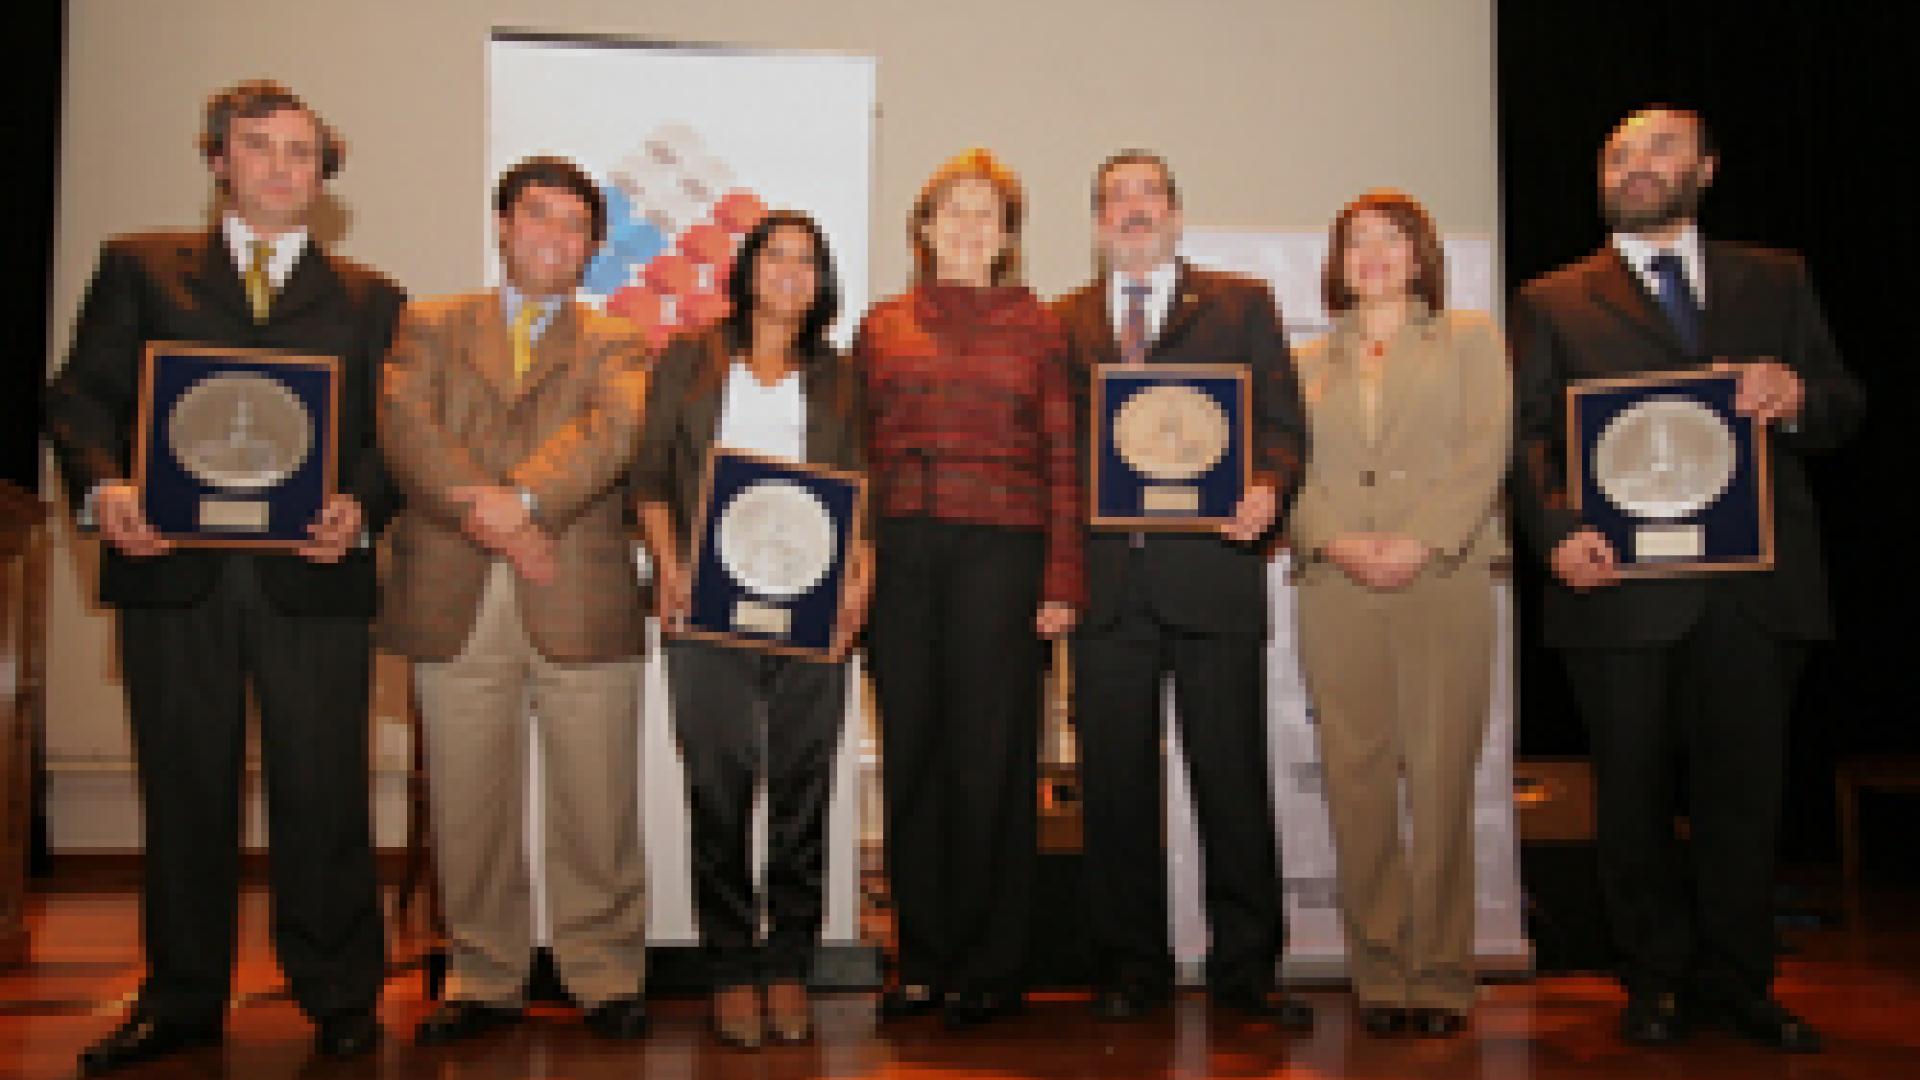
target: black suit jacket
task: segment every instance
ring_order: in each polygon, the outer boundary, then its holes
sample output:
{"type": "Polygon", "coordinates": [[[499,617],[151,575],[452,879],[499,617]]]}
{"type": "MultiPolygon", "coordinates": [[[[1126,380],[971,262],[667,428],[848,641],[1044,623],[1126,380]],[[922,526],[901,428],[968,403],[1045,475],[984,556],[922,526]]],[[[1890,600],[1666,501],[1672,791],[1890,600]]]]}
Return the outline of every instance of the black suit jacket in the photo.
{"type": "Polygon", "coordinates": [[[1790,253],[1712,241],[1704,245],[1705,296],[1701,355],[1689,356],[1654,299],[1612,246],[1524,285],[1510,311],[1518,408],[1514,496],[1523,535],[1543,560],[1566,535],[1580,527],[1566,491],[1565,388],[1571,380],[1698,366],[1714,359],[1776,358],[1794,369],[1805,383],[1805,405],[1791,431],[1776,425],[1768,430],[1777,563],[1772,571],[1719,573],[1683,578],[1631,581],[1581,594],[1551,580],[1543,601],[1543,629],[1548,644],[1566,647],[1628,647],[1672,642],[1687,631],[1711,595],[1728,595],[1759,624],[1783,639],[1818,640],[1832,635],[1816,515],[1803,457],[1841,444],[1857,426],[1865,406],[1861,387],[1844,367],[1801,258],[1790,253]]]}
{"type": "MultiPolygon", "coordinates": [[[[130,477],[140,369],[146,341],[172,340],[330,355],[341,359],[337,415],[339,489],[359,500],[369,532],[378,533],[395,509],[397,495],[376,448],[375,423],[381,368],[404,295],[396,284],[378,273],[308,245],[275,298],[266,321],[256,325],[240,277],[219,231],[199,233],[151,233],[114,238],[105,244],[79,313],[66,363],[48,386],[45,410],[49,434],[76,509],[96,482],[130,477]]],[[[336,564],[322,565],[291,555],[246,556],[201,549],[144,559],[129,559],[103,544],[100,587],[102,601],[118,606],[177,606],[195,603],[208,592],[225,559],[255,557],[263,590],[280,610],[293,614],[374,614],[376,589],[372,551],[356,548],[336,564]]]]}
{"type": "MultiPolygon", "coordinates": [[[[1274,297],[1264,284],[1242,276],[1197,268],[1181,261],[1170,308],[1147,357],[1148,363],[1240,363],[1251,368],[1253,467],[1258,481],[1273,484],[1284,512],[1298,486],[1306,455],[1306,430],[1295,373],[1274,297]]],[[[1120,617],[1130,589],[1142,589],[1155,616],[1179,629],[1205,633],[1265,633],[1267,625],[1266,543],[1236,544],[1211,533],[1147,533],[1140,574],[1134,579],[1127,531],[1090,528],[1085,549],[1090,602],[1080,627],[1093,632],[1120,617]]],[[[1103,275],[1055,303],[1055,309],[1066,328],[1079,410],[1088,416],[1093,366],[1121,361],[1108,306],[1108,278],[1103,275]]],[[[1088,434],[1082,431],[1082,470],[1090,459],[1088,434]]]]}

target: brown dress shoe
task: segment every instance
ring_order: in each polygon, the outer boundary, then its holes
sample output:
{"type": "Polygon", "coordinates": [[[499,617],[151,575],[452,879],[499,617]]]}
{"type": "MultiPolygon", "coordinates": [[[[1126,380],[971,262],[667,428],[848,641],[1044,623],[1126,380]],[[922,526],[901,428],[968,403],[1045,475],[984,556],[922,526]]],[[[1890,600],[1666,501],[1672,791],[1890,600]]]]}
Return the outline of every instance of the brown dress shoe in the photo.
{"type": "Polygon", "coordinates": [[[753,985],[739,985],[718,989],[713,996],[713,1025],[716,1036],[725,1044],[742,1049],[757,1049],[765,1038],[759,996],[753,985]]]}
{"type": "Polygon", "coordinates": [[[772,1040],[779,1043],[794,1044],[807,1042],[812,1036],[812,1021],[809,997],[804,983],[793,981],[772,982],[767,989],[768,1028],[772,1040]]]}

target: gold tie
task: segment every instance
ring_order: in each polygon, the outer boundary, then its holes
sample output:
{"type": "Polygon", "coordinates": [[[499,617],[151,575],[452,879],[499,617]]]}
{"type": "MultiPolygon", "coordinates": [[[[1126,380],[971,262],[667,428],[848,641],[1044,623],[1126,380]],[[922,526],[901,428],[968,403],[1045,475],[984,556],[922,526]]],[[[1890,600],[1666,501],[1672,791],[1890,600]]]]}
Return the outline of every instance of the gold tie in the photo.
{"type": "Polygon", "coordinates": [[[250,244],[250,263],[244,275],[244,286],[256,322],[264,322],[268,316],[272,295],[267,269],[270,249],[266,241],[256,240],[250,244]]]}
{"type": "Polygon", "coordinates": [[[533,329],[540,313],[538,308],[532,301],[523,301],[511,326],[511,335],[515,380],[523,378],[531,366],[533,359],[533,329]]]}

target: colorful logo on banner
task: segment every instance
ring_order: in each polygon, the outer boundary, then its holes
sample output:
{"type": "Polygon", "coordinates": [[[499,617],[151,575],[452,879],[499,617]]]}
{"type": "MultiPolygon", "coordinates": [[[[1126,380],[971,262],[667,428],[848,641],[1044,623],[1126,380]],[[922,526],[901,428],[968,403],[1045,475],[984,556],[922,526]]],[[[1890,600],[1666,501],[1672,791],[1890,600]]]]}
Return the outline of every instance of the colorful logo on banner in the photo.
{"type": "Polygon", "coordinates": [[[636,325],[653,348],[677,334],[711,325],[728,312],[725,283],[740,241],[766,213],[765,202],[753,191],[735,185],[732,168],[708,152],[699,133],[686,124],[668,123],[653,130],[635,151],[615,166],[602,186],[608,209],[607,242],[587,268],[581,288],[589,302],[636,325]]]}

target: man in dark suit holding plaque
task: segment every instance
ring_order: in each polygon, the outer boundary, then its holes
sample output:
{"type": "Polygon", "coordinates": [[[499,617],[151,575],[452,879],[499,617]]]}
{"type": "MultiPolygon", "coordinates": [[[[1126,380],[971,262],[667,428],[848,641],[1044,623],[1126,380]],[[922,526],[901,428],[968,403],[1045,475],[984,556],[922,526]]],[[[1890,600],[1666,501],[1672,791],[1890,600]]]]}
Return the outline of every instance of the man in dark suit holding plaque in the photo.
{"type": "Polygon", "coordinates": [[[1694,215],[1718,162],[1697,114],[1658,106],[1631,115],[1612,132],[1600,156],[1601,195],[1612,237],[1597,253],[1527,284],[1511,307],[1517,399],[1515,499],[1523,533],[1551,569],[1541,620],[1548,643],[1562,650],[1590,737],[1595,774],[1602,885],[1629,995],[1620,1030],[1628,1042],[1659,1045],[1681,1039],[1694,1017],[1715,1020],[1750,1038],[1787,1050],[1818,1050],[1819,1034],[1771,998],[1774,938],[1770,901],[1787,724],[1796,677],[1809,644],[1832,636],[1815,515],[1803,458],[1843,443],[1861,419],[1863,391],[1843,366],[1801,259],[1791,254],[1701,239],[1694,215]],[[1769,569],[1622,579],[1622,554],[1569,498],[1565,397],[1569,382],[1699,367],[1716,363],[1737,374],[1736,412],[1753,418],[1768,450],[1775,561],[1769,569]],[[1688,817],[1691,842],[1676,839],[1675,813],[1688,817]],[[1685,760],[1687,800],[1676,804],[1677,773],[1685,760]]]}
{"type": "Polygon", "coordinates": [[[368,787],[369,622],[376,600],[370,541],[393,511],[395,494],[375,447],[374,414],[381,364],[403,299],[399,288],[379,274],[319,250],[307,233],[308,212],[342,161],[340,140],[303,101],[275,83],[250,81],[209,101],[199,143],[217,186],[220,217],[211,231],[129,235],[107,241],[77,319],[71,350],[46,394],[47,425],[79,522],[102,533],[100,599],[120,609],[119,642],[145,820],[144,932],[149,972],[125,1024],[81,1056],[83,1072],[96,1073],[220,1039],[229,996],[236,910],[246,689],[257,704],[270,835],[274,947],[300,1007],[318,1026],[317,1049],[334,1057],[364,1054],[380,1036],[374,1012],[385,965],[372,850],[368,787]],[[132,461],[144,345],[152,340],[271,350],[337,359],[337,486],[296,551],[269,554],[176,545],[148,522],[132,461]]]}
{"type": "Polygon", "coordinates": [[[1121,1020],[1144,1014],[1168,998],[1174,975],[1168,936],[1166,860],[1162,843],[1162,678],[1172,674],[1179,729],[1200,825],[1211,946],[1206,979],[1215,1001],[1294,1029],[1312,1025],[1309,1007],[1274,993],[1275,970],[1283,938],[1265,708],[1267,605],[1266,559],[1262,547],[1298,482],[1305,456],[1305,429],[1295,377],[1274,298],[1263,285],[1241,277],[1203,270],[1173,258],[1182,218],[1174,178],[1164,159],[1128,150],[1110,157],[1095,173],[1092,196],[1103,273],[1058,303],[1084,408],[1097,364],[1244,364],[1249,370],[1252,480],[1229,523],[1208,531],[1162,532],[1091,529],[1086,542],[1089,608],[1072,640],[1075,725],[1079,734],[1085,831],[1085,869],[1098,978],[1097,1012],[1121,1020]]]}

